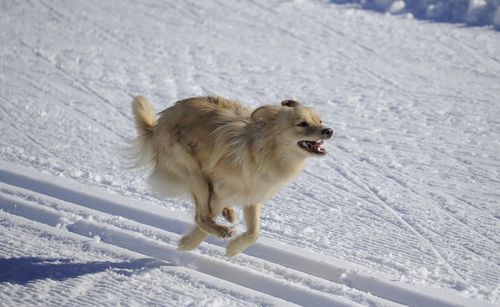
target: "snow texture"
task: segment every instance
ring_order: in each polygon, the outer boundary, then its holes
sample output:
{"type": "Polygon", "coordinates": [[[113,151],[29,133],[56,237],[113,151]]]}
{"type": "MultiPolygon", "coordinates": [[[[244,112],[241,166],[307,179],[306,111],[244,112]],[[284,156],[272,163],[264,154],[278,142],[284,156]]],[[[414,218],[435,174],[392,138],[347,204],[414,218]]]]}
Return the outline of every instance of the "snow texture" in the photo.
{"type": "MultiPolygon", "coordinates": [[[[7,306],[116,305],[281,306],[286,305],[323,306],[491,306],[499,304],[500,272],[500,43],[498,32],[479,27],[460,27],[446,23],[431,23],[372,12],[330,2],[306,0],[282,1],[115,1],[8,0],[0,2],[0,205],[0,301],[7,306]],[[135,134],[130,108],[131,96],[148,95],[159,111],[180,99],[196,95],[217,94],[256,106],[292,98],[314,107],[335,133],[325,158],[310,160],[303,174],[263,206],[261,240],[234,260],[224,256],[225,240],[211,239],[189,254],[176,251],[179,238],[192,224],[192,207],[188,202],[158,197],[146,185],[146,175],[130,169],[122,151],[135,134]]],[[[417,4],[427,8],[456,5],[443,20],[454,21],[466,4],[480,24],[488,24],[483,6],[499,8],[493,1],[376,1],[385,11],[417,13],[417,4]]]]}

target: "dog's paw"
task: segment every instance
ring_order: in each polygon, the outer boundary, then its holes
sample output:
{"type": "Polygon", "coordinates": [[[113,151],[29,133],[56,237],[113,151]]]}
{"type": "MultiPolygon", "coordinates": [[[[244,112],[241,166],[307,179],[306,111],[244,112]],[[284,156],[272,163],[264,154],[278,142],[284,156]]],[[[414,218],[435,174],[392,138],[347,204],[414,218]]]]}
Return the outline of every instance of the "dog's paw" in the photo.
{"type": "Polygon", "coordinates": [[[198,228],[196,228],[189,233],[183,236],[180,241],[177,249],[180,251],[187,251],[195,249],[195,248],[201,244],[203,240],[207,237],[207,234],[198,228]]]}
{"type": "Polygon", "coordinates": [[[183,240],[181,240],[178,245],[177,250],[180,251],[188,251],[193,250],[196,246],[193,247],[189,242],[183,242],[183,240]]]}
{"type": "Polygon", "coordinates": [[[194,242],[188,238],[182,238],[179,243],[178,247],[177,248],[178,251],[189,251],[195,249],[198,245],[194,242]]]}
{"type": "Polygon", "coordinates": [[[238,217],[234,208],[224,208],[222,212],[223,217],[229,222],[233,224],[234,224],[238,222],[238,217]]]}
{"type": "Polygon", "coordinates": [[[236,232],[236,228],[232,227],[227,227],[227,229],[221,233],[222,237],[225,238],[230,238],[236,235],[237,231],[236,232]]]}
{"type": "Polygon", "coordinates": [[[235,248],[231,246],[227,246],[226,251],[226,256],[231,257],[233,257],[239,254],[240,252],[241,254],[241,251],[236,249],[235,248]]]}
{"type": "Polygon", "coordinates": [[[239,254],[249,246],[245,244],[242,244],[241,240],[237,240],[239,239],[239,237],[230,241],[226,248],[226,255],[230,257],[233,257],[239,254]]]}

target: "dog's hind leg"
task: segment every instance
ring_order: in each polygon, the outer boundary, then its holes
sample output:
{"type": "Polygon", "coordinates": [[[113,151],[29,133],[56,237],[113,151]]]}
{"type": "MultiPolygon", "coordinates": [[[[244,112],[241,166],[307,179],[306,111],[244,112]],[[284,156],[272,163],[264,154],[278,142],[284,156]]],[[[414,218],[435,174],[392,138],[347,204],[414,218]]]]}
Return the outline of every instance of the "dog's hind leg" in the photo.
{"type": "Polygon", "coordinates": [[[214,218],[221,214],[223,208],[216,199],[209,182],[204,179],[200,172],[197,177],[195,172],[191,173],[193,197],[195,204],[195,220],[198,226],[204,231],[210,234],[220,237],[225,238],[233,236],[235,232],[234,228],[222,225],[215,222],[214,218]]]}
{"type": "MultiPolygon", "coordinates": [[[[194,249],[198,246],[207,238],[209,234],[205,231],[198,225],[192,230],[187,234],[183,236],[178,246],[178,250],[185,251],[194,249]]],[[[224,208],[217,202],[216,197],[211,197],[211,199],[209,216],[212,220],[216,218],[222,211],[228,208],[220,209],[224,208]]],[[[229,231],[233,231],[231,227],[229,231]]],[[[233,211],[235,210],[231,208],[233,211]]]]}
{"type": "Polygon", "coordinates": [[[231,240],[228,245],[225,253],[229,256],[234,256],[240,253],[248,247],[258,239],[260,232],[260,223],[261,203],[256,205],[248,205],[243,207],[243,212],[246,225],[247,231],[241,235],[231,240]]]}

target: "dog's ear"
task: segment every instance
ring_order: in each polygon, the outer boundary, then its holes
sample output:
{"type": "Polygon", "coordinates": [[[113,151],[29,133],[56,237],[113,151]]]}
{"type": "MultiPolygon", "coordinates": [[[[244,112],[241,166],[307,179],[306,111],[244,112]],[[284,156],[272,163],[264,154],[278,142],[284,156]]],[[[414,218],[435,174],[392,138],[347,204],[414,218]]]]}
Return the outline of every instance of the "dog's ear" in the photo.
{"type": "Polygon", "coordinates": [[[267,106],[263,106],[258,108],[252,112],[251,117],[254,121],[261,120],[271,120],[277,117],[280,108],[276,106],[268,105],[267,106]]]}
{"type": "Polygon", "coordinates": [[[301,105],[301,103],[297,101],[288,99],[289,100],[285,100],[281,102],[282,107],[283,106],[292,107],[296,107],[300,105],[301,105]]]}

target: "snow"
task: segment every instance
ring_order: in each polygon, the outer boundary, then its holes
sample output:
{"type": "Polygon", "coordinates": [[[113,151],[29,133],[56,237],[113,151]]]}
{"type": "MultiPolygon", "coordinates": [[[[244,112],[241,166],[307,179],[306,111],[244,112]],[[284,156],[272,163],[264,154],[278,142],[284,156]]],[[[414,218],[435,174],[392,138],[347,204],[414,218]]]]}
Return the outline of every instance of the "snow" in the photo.
{"type": "MultiPolygon", "coordinates": [[[[498,33],[488,28],[458,26],[387,15],[329,2],[305,0],[289,1],[95,1],[40,1],[2,1],[0,13],[0,154],[0,298],[5,305],[173,305],[238,306],[242,305],[377,306],[419,305],[426,306],[491,306],[499,303],[500,273],[500,124],[499,120],[500,64],[498,33]],[[178,239],[192,224],[192,208],[188,202],[156,196],[146,187],[145,174],[129,169],[122,152],[135,133],[130,111],[131,97],[138,94],[149,96],[159,111],[177,100],[195,95],[218,94],[256,106],[293,98],[315,107],[335,133],[325,158],[310,160],[303,175],[263,206],[262,238],[245,253],[231,260],[223,255],[226,241],[211,239],[191,253],[177,252],[178,239]]],[[[386,12],[418,16],[420,11],[434,14],[433,20],[498,25],[498,1],[376,1],[386,12]]]]}
{"type": "Polygon", "coordinates": [[[498,17],[500,13],[500,1],[496,0],[334,0],[333,2],[342,4],[351,3],[358,4],[364,8],[385,12],[392,14],[404,14],[421,19],[426,19],[444,22],[462,23],[473,26],[478,26],[491,25],[494,29],[500,30],[500,21],[498,17]]]}

